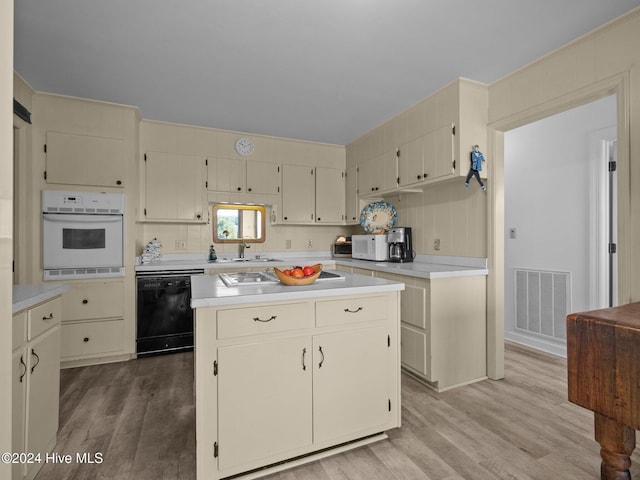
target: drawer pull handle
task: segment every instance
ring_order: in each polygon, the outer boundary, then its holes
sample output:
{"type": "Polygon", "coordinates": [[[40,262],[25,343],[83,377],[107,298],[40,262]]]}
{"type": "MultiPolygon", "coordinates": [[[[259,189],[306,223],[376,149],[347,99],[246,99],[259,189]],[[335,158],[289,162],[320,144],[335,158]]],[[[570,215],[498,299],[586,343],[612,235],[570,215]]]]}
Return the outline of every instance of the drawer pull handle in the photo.
{"type": "Polygon", "coordinates": [[[88,300],[87,299],[83,299],[82,302],[84,304],[88,304],[88,300]]]}
{"type": "Polygon", "coordinates": [[[84,337],[83,340],[83,342],[87,343],[90,340],[89,337],[84,337]]]}
{"type": "Polygon", "coordinates": [[[269,322],[276,319],[278,317],[274,315],[267,319],[261,319],[258,317],[254,317],[253,320],[257,322],[262,322],[264,323],[269,322]]]}
{"type": "Polygon", "coordinates": [[[33,348],[32,347],[31,352],[32,356],[35,356],[37,361],[32,367],[31,370],[32,375],[39,362],[40,362],[40,358],[39,357],[33,348]]]}
{"type": "Polygon", "coordinates": [[[52,313],[51,312],[48,316],[44,316],[43,315],[42,320],[52,320],[54,318],[54,314],[52,313]]]}
{"type": "Polygon", "coordinates": [[[302,369],[306,371],[305,357],[306,355],[306,347],[304,347],[302,353],[302,369]]]}
{"type": "Polygon", "coordinates": [[[324,354],[324,353],[321,346],[319,346],[319,351],[322,357],[320,362],[319,363],[318,367],[321,368],[323,364],[325,359],[324,354]]]}
{"type": "Polygon", "coordinates": [[[349,308],[345,308],[344,311],[344,312],[349,313],[356,313],[364,309],[362,308],[364,307],[358,307],[358,308],[354,310],[350,310],[349,308]]]}
{"type": "Polygon", "coordinates": [[[24,362],[24,358],[22,354],[20,358],[20,363],[24,370],[19,379],[19,382],[22,383],[25,376],[27,372],[27,367],[25,363],[24,362]]]}

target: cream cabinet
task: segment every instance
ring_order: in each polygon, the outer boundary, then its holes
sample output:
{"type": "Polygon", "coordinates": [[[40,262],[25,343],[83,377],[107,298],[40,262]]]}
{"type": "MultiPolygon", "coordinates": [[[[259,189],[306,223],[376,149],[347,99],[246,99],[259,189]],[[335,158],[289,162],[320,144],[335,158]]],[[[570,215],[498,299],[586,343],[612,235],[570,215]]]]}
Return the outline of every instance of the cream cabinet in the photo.
{"type": "Polygon", "coordinates": [[[125,354],[124,289],[124,282],[119,280],[110,282],[98,281],[89,281],[84,283],[70,284],[67,292],[63,298],[63,308],[65,312],[65,318],[62,324],[61,358],[63,362],[74,362],[96,358],[125,354]]]}
{"type": "Polygon", "coordinates": [[[144,204],[142,212],[145,221],[161,222],[208,223],[206,182],[207,178],[207,170],[206,159],[200,156],[163,152],[146,152],[144,156],[144,170],[145,174],[144,187],[144,204]]]}
{"type": "Polygon", "coordinates": [[[315,222],[325,224],[343,224],[345,221],[345,180],[344,171],[339,169],[323,167],[316,167],[315,172],[315,222]]]}
{"type": "Polygon", "coordinates": [[[300,224],[337,224],[341,225],[345,223],[345,182],[344,171],[339,169],[323,167],[312,167],[284,164],[282,170],[282,207],[281,218],[283,223],[300,224]]]}
{"type": "Polygon", "coordinates": [[[367,159],[362,163],[358,164],[358,189],[360,197],[367,196],[375,196],[380,193],[394,190],[397,186],[397,178],[398,174],[397,167],[397,158],[396,149],[367,159]]]}
{"type": "Polygon", "coordinates": [[[358,183],[357,166],[352,166],[346,169],[345,178],[345,220],[347,224],[359,224],[359,220],[360,212],[358,196],[358,183]]]}
{"type": "Polygon", "coordinates": [[[125,140],[120,138],[114,138],[49,131],[46,134],[46,172],[45,176],[47,183],[54,184],[84,185],[114,187],[124,187],[125,183],[126,161],[127,163],[125,140]]]}
{"type": "Polygon", "coordinates": [[[288,302],[274,302],[246,305],[197,308],[195,316],[197,475],[217,479],[276,464],[295,458],[382,432],[400,425],[399,366],[399,292],[366,295],[329,297],[288,302]]]}
{"type": "Polygon", "coordinates": [[[208,191],[271,195],[280,195],[280,164],[239,159],[214,158],[210,157],[207,160],[208,176],[207,187],[208,191]]]}
{"type": "Polygon", "coordinates": [[[454,124],[448,124],[417,138],[401,146],[398,151],[399,187],[423,184],[445,176],[451,176],[455,171],[454,147],[455,129],[454,124]]]}
{"type": "Polygon", "coordinates": [[[45,455],[51,452],[56,442],[58,426],[60,370],[60,339],[61,303],[60,296],[16,314],[13,318],[14,332],[13,336],[12,415],[13,452],[40,455],[42,462],[23,462],[12,467],[12,479],[34,478],[44,461],[45,455]]]}
{"type": "Polygon", "coordinates": [[[285,164],[282,168],[282,206],[281,213],[283,223],[302,224],[313,224],[315,221],[315,167],[285,164]]]}
{"type": "MultiPolygon", "coordinates": [[[[471,152],[476,144],[484,151],[487,145],[488,97],[487,85],[461,78],[452,82],[400,115],[347,146],[348,157],[347,166],[356,164],[358,168],[358,191],[360,197],[374,197],[427,185],[434,182],[457,179],[466,176],[469,170],[471,152]]],[[[484,163],[481,176],[486,178],[488,165],[484,163]]]]}
{"type": "Polygon", "coordinates": [[[480,276],[426,279],[374,271],[375,277],[405,282],[405,289],[401,295],[401,328],[402,342],[401,353],[402,365],[405,370],[438,391],[442,391],[486,378],[486,277],[480,276]]]}

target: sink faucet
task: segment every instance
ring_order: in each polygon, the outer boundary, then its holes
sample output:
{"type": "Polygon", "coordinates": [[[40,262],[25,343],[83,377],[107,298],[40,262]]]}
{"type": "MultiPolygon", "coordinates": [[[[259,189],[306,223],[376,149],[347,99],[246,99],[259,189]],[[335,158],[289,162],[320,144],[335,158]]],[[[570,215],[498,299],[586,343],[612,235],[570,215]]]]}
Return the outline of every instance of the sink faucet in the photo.
{"type": "Polygon", "coordinates": [[[250,248],[250,244],[249,246],[243,239],[239,245],[239,258],[245,258],[245,249],[250,248]]]}

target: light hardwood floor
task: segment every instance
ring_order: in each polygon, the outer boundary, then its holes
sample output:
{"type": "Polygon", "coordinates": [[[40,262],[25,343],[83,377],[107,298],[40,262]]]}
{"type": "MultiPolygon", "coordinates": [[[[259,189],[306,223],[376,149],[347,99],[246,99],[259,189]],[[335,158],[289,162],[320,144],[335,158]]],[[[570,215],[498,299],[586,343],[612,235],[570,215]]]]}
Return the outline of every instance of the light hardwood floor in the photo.
{"type": "MultiPolygon", "coordinates": [[[[499,381],[485,381],[437,394],[404,374],[402,378],[402,428],[388,432],[389,439],[266,477],[270,480],[463,480],[521,479],[526,480],[599,479],[599,446],[593,439],[593,414],[566,401],[566,360],[508,343],[506,349],[506,379],[499,381]]],[[[62,370],[60,428],[56,451],[62,454],[103,453],[105,462],[98,464],[45,464],[35,480],[123,479],[150,480],[178,479],[186,480],[195,478],[195,416],[193,392],[193,354],[183,353],[114,364],[62,370]]],[[[632,458],[632,477],[640,479],[640,455],[637,449],[632,458]]]]}

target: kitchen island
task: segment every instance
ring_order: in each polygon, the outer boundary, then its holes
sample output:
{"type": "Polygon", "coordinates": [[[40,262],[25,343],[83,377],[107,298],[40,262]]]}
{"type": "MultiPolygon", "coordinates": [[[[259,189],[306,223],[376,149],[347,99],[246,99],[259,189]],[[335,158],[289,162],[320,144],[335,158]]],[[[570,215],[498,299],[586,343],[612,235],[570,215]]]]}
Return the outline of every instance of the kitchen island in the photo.
{"type": "Polygon", "coordinates": [[[308,286],[286,286],[279,283],[227,287],[217,275],[192,276],[192,306],[195,310],[195,361],[197,478],[216,479],[242,474],[244,478],[254,478],[368,443],[386,438],[385,431],[400,426],[400,292],[404,287],[403,283],[341,272],[342,278],[329,281],[318,281],[308,286]]]}

